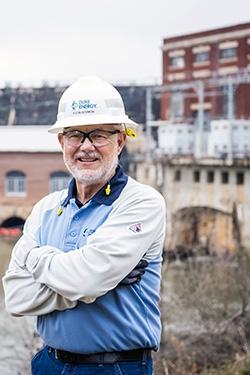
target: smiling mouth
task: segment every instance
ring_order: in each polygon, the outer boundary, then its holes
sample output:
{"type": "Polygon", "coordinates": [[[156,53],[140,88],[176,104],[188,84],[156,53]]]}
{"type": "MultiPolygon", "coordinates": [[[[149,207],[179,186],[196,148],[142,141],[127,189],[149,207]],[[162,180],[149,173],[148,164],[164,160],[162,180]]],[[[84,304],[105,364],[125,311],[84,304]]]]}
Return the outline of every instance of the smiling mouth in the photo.
{"type": "Polygon", "coordinates": [[[84,162],[88,163],[98,161],[98,158],[77,158],[77,161],[84,162]]]}

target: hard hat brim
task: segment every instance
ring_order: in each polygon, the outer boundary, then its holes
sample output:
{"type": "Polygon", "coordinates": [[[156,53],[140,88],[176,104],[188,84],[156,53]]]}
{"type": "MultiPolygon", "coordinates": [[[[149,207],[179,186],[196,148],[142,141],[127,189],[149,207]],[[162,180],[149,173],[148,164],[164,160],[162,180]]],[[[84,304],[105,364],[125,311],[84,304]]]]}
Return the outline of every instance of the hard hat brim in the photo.
{"type": "Polygon", "coordinates": [[[127,115],[119,116],[112,116],[108,117],[107,115],[96,115],[94,116],[90,116],[88,119],[86,115],[83,119],[83,117],[73,116],[64,120],[59,120],[48,129],[48,132],[53,133],[58,133],[62,132],[64,128],[72,127],[77,126],[98,125],[102,125],[123,124],[129,127],[135,131],[136,131],[139,125],[128,117],[127,115]]]}

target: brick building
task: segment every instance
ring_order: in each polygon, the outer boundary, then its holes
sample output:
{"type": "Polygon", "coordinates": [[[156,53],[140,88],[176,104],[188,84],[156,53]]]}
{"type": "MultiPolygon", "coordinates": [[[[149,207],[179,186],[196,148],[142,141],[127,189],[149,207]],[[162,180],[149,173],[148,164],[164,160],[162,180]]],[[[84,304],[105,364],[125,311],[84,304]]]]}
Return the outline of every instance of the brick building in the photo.
{"type": "Polygon", "coordinates": [[[56,136],[47,132],[48,127],[40,126],[23,126],[13,127],[0,127],[0,226],[11,226],[22,222],[27,216],[36,202],[50,192],[66,187],[69,179],[69,174],[63,162],[59,144],[56,136]]]}
{"type": "Polygon", "coordinates": [[[161,101],[161,120],[167,120],[188,121],[193,123],[197,116],[199,106],[196,88],[197,80],[201,80],[204,84],[204,97],[203,108],[205,112],[205,116],[208,120],[228,117],[229,109],[229,82],[228,77],[232,77],[232,102],[231,115],[236,118],[246,119],[250,119],[250,86],[249,79],[244,80],[244,74],[248,73],[249,78],[250,66],[250,23],[245,23],[226,27],[163,39],[162,49],[163,53],[163,83],[166,87],[166,90],[162,96],[161,101]],[[240,84],[238,79],[240,77],[240,84]]]}

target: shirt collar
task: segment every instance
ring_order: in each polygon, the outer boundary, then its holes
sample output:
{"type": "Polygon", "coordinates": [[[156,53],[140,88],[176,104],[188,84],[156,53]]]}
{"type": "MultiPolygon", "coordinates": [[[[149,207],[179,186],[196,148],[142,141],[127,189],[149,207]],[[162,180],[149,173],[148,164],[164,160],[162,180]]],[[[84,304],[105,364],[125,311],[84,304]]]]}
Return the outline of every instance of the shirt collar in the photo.
{"type": "MultiPolygon", "coordinates": [[[[99,204],[111,205],[120,195],[121,192],[127,183],[128,177],[124,172],[121,166],[118,165],[115,175],[111,178],[112,179],[106,183],[91,199],[99,204]],[[105,190],[109,182],[110,186],[110,194],[107,196],[105,190]]],[[[69,184],[68,190],[68,194],[62,203],[62,206],[66,207],[70,200],[70,199],[75,198],[77,204],[81,203],[77,198],[77,191],[76,182],[74,178],[72,178],[69,184]]]]}

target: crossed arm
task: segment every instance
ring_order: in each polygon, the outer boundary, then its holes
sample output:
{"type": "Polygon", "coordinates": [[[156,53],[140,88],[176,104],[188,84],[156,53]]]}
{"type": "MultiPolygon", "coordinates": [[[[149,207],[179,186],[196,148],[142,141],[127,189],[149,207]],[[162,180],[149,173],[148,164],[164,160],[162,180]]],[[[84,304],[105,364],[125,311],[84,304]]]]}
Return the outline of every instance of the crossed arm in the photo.
{"type": "MultiPolygon", "coordinates": [[[[19,246],[27,246],[26,249],[29,249],[29,244],[32,245],[33,241],[28,239],[26,235],[23,235],[14,249],[12,255],[9,267],[3,279],[3,283],[5,291],[5,301],[7,310],[14,316],[33,315],[41,315],[49,313],[55,310],[63,311],[62,310],[74,308],[77,304],[79,300],[71,300],[60,294],[54,291],[46,285],[34,280],[32,274],[18,257],[17,254],[19,246]]],[[[139,262],[131,272],[121,280],[118,286],[129,286],[140,281],[148,264],[148,261],[142,259],[139,262]]],[[[82,302],[93,302],[95,299],[89,301],[85,298],[82,298],[82,302]]],[[[31,248],[36,250],[36,246],[31,248]]]]}

